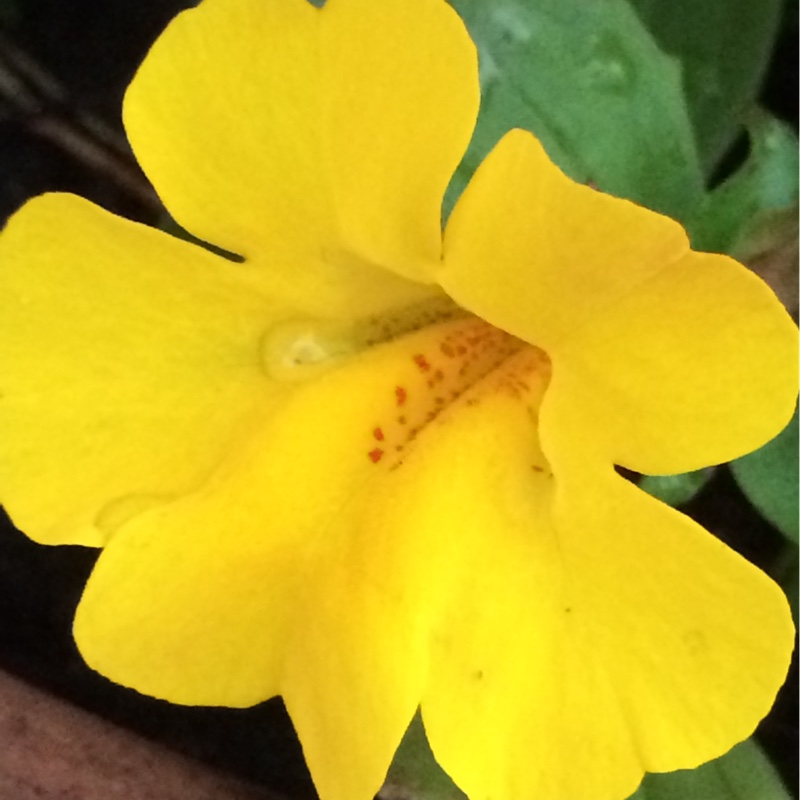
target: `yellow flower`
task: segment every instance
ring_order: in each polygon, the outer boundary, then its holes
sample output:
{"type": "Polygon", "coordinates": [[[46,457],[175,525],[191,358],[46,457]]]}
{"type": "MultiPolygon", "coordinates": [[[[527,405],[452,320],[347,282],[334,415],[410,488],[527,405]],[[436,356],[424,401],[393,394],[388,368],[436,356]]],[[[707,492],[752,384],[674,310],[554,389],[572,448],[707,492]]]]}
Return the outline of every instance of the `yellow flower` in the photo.
{"type": "Polygon", "coordinates": [[[460,20],[442,0],[331,0],[321,11],[300,0],[207,0],[170,24],[127,91],[123,119],[138,159],[176,220],[195,235],[244,258],[240,263],[115,216],[71,195],[36,198],[11,220],[0,242],[0,496],[17,524],[39,542],[104,547],[76,614],[75,637],[87,663],[117,682],[178,703],[246,706],[282,694],[323,800],[368,800],[379,787],[405,728],[420,705],[433,753],[472,800],[619,800],[633,791],[644,772],[694,767],[748,736],[769,708],[787,669],[794,634],[786,600],[768,578],[694,523],[617,476],[615,464],[646,473],[674,473],[724,461],[760,446],[782,429],[793,411],[796,389],[796,328],[766,285],[729,257],[691,252],[682,227],[661,216],[569,181],[528,132],[509,132],[477,172],[441,235],[442,194],[468,142],[478,109],[477,54],[460,20]]]}

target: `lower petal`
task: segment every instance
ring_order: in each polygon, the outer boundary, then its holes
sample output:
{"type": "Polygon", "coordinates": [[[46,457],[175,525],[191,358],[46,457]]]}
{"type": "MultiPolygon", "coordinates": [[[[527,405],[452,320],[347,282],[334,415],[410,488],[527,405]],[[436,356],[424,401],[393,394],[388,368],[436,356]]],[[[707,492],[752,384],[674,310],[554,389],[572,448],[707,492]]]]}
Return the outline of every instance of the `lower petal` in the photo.
{"type": "Polygon", "coordinates": [[[691,520],[608,470],[605,474],[577,473],[564,480],[554,511],[555,526],[576,585],[576,605],[588,612],[587,636],[614,683],[645,769],[655,772],[691,768],[719,756],[750,735],[769,710],[786,676],[794,643],[794,629],[789,605],[781,589],[765,574],[691,520]]]}
{"type": "Polygon", "coordinates": [[[290,385],[280,402],[198,492],[141,515],[122,526],[103,551],[75,616],[75,637],[86,662],[115,681],[176,703],[242,706],[282,693],[296,726],[313,777],[323,800],[349,800],[372,797],[383,781],[394,752],[419,703],[427,665],[428,633],[441,584],[434,579],[441,569],[434,544],[418,537],[416,521],[423,506],[414,461],[425,462],[431,438],[448,429],[466,404],[465,393],[520,343],[474,318],[453,320],[370,348],[315,379],[290,385]]]}
{"type": "Polygon", "coordinates": [[[647,496],[610,470],[562,470],[554,480],[531,470],[530,424],[510,408],[492,414],[495,436],[484,435],[463,462],[437,464],[448,475],[430,495],[422,521],[429,532],[447,527],[457,531],[458,546],[448,564],[449,603],[434,635],[430,679],[422,701],[423,718],[436,760],[470,797],[535,797],[541,800],[619,800],[633,792],[645,772],[693,767],[719,755],[748,736],[769,709],[787,671],[794,638],[789,608],[779,588],[767,577],[690,520],[647,496]]]}

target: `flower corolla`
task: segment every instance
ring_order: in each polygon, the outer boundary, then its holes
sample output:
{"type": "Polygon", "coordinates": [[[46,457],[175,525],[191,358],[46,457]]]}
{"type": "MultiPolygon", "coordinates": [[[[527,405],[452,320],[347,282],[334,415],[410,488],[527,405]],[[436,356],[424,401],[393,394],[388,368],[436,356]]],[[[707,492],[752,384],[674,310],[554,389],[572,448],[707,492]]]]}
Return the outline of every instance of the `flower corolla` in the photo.
{"type": "Polygon", "coordinates": [[[472,800],[618,800],[632,793],[645,772],[694,767],[747,737],[769,708],[787,670],[794,634],[786,599],[771,580],[691,520],[643,493],[614,469],[669,475],[723,462],[763,445],[790,420],[796,396],[796,328],[767,286],[730,257],[694,252],[677,222],[567,179],[529,132],[509,131],[480,166],[442,231],[441,199],[470,139],[479,105],[477,52],[457,14],[441,0],[329,0],[321,10],[301,0],[208,0],[176,17],[153,47],[127,92],[123,118],[134,152],[170,213],[185,230],[240,260],[117,217],[73,195],[37,197],[12,218],[0,241],[0,498],[19,527],[38,542],[103,547],[77,610],[74,635],[86,662],[115,681],[176,703],[245,706],[282,694],[322,800],[368,800],[379,789],[400,739],[419,706],[435,758],[472,800]]]}

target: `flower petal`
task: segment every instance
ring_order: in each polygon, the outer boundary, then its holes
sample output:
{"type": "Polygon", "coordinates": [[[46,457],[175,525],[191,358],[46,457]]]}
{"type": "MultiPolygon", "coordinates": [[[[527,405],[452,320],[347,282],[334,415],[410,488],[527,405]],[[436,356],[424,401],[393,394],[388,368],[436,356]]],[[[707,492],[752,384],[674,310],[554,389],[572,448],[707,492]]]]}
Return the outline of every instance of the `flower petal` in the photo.
{"type": "Polygon", "coordinates": [[[438,452],[428,451],[427,473],[430,483],[440,476],[415,522],[421,539],[448,531],[455,542],[442,579],[449,604],[433,638],[430,680],[422,701],[423,718],[436,760],[470,797],[590,798],[619,800],[634,791],[644,772],[689,768],[716,756],[747,736],[768,710],[787,670],[793,642],[791,616],[784,596],[769,579],[687,518],[655,501],[607,469],[550,475],[530,468],[540,458],[526,408],[498,396],[461,415],[451,441],[440,440],[438,452]]]}
{"type": "Polygon", "coordinates": [[[539,142],[528,131],[514,130],[505,135],[480,166],[453,211],[445,233],[445,261],[439,282],[456,301],[486,320],[549,352],[579,329],[591,326],[596,316],[688,251],[688,240],[681,226],[668,218],[572,181],[552,163],[539,142]]]}
{"type": "Polygon", "coordinates": [[[614,310],[598,316],[553,354],[555,376],[542,413],[542,440],[546,453],[556,446],[551,440],[568,437],[573,447],[602,449],[610,460],[642,473],[679,473],[727,461],[760,447],[781,431],[792,417],[797,398],[798,328],[766,284],[736,261],[719,255],[691,253],[615,304],[614,310]]]}
{"type": "Polygon", "coordinates": [[[288,292],[325,294],[328,312],[335,306],[340,314],[352,313],[353,304],[371,302],[375,310],[414,286],[385,274],[376,266],[424,280],[441,256],[441,201],[447,184],[469,141],[479,102],[476,51],[457,14],[443,0],[331,0],[320,10],[303,0],[205,0],[198,8],[179,14],[156,43],[128,89],[124,112],[125,125],[138,159],[177,222],[199,237],[258,262],[266,280],[288,292]]]}
{"type": "Polygon", "coordinates": [[[665,217],[570,181],[549,160],[532,135],[516,130],[503,139],[476,174],[452,216],[446,234],[446,258],[440,283],[457,302],[498,326],[545,349],[553,360],[555,379],[542,413],[543,439],[546,452],[548,415],[571,415],[560,427],[571,430],[576,446],[593,447],[606,458],[642,472],[681,472],[728,460],[757,448],[779,432],[791,416],[797,391],[797,328],[768,287],[752,273],[728,257],[690,252],[681,226],[665,217]]]}
{"type": "Polygon", "coordinates": [[[237,266],[194,246],[119,218],[70,195],[47,195],[32,201],[10,221],[0,240],[0,342],[0,437],[3,443],[0,477],[3,501],[16,524],[39,542],[100,545],[118,523],[145,507],[197,487],[206,479],[225,451],[242,439],[275,390],[259,366],[259,339],[276,315],[276,309],[240,280],[237,266]]]}
{"type": "Polygon", "coordinates": [[[442,561],[426,558],[414,529],[415,504],[395,505],[407,480],[405,458],[424,456],[434,423],[444,428],[454,401],[519,342],[475,319],[461,317],[371,348],[311,381],[297,382],[199,492],[141,515],[120,528],[101,555],[76,614],[75,637],[86,662],[116,682],[174,702],[241,706],[281,692],[296,726],[320,795],[327,800],[371,797],[380,788],[394,752],[420,701],[432,609],[429,594],[439,592],[434,578],[442,561]]]}

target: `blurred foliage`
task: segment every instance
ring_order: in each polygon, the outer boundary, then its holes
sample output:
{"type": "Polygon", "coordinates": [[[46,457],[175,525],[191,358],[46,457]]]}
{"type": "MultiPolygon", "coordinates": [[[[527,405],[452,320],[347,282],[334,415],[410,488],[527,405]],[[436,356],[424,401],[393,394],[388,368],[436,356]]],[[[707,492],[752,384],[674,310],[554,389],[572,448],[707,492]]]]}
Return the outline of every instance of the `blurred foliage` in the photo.
{"type": "Polygon", "coordinates": [[[638,487],[671,506],[680,506],[687,503],[707,484],[714,474],[715,468],[711,467],[692,472],[674,475],[660,476],[644,475],[638,483],[638,487]]]}
{"type": "Polygon", "coordinates": [[[388,773],[384,789],[377,795],[376,800],[396,800],[401,797],[410,800],[467,800],[466,796],[453,782],[437,763],[430,748],[419,710],[408,728],[398,749],[388,773]]]}
{"type": "Polygon", "coordinates": [[[743,122],[743,116],[754,103],[768,64],[778,29],[783,2],[778,0],[679,0],[629,0],[664,50],[680,59],[689,109],[696,133],[701,162],[708,175],[733,141],[743,122]]]}
{"type": "Polygon", "coordinates": [[[754,739],[749,739],[735,747],[724,756],[692,770],[684,770],[671,773],[647,775],[639,789],[629,800],[789,800],[790,796],[774,769],[754,739]]]}
{"type": "Polygon", "coordinates": [[[693,218],[688,223],[694,246],[699,249],[727,253],[745,259],[770,246],[775,233],[780,229],[777,220],[795,220],[798,195],[798,168],[800,164],[797,135],[787,124],[762,111],[752,110],[745,120],[750,143],[749,154],[743,165],[721,185],[706,195],[693,218]]]}
{"type": "Polygon", "coordinates": [[[772,570],[772,575],[785,592],[791,608],[796,629],[800,625],[800,621],[798,605],[800,604],[800,553],[797,545],[787,543],[772,570]]]}
{"type": "Polygon", "coordinates": [[[747,0],[677,0],[671,4],[655,0],[597,0],[589,5],[581,0],[452,0],[478,46],[481,68],[482,104],[477,128],[467,154],[452,183],[445,204],[446,216],[481,160],[508,129],[521,126],[537,134],[554,160],[572,177],[686,221],[694,215],[703,195],[703,184],[735,138],[754,103],[777,34],[782,3],[778,0],[751,3],[747,0]]]}
{"type": "Polygon", "coordinates": [[[535,0],[499,0],[489,3],[484,0],[453,0],[453,5],[466,22],[480,52],[482,103],[475,136],[452,184],[445,204],[448,211],[481,160],[508,129],[521,126],[537,134],[552,158],[575,180],[593,183],[605,191],[631,199],[684,220],[699,202],[702,191],[702,178],[678,63],[661,51],[626,0],[535,0]]]}
{"type": "Polygon", "coordinates": [[[796,410],[792,422],[779,436],[757,451],[733,462],[731,466],[734,476],[747,497],[760,512],[791,541],[798,545],[799,522],[798,487],[800,480],[798,465],[798,414],[796,410]]]}

